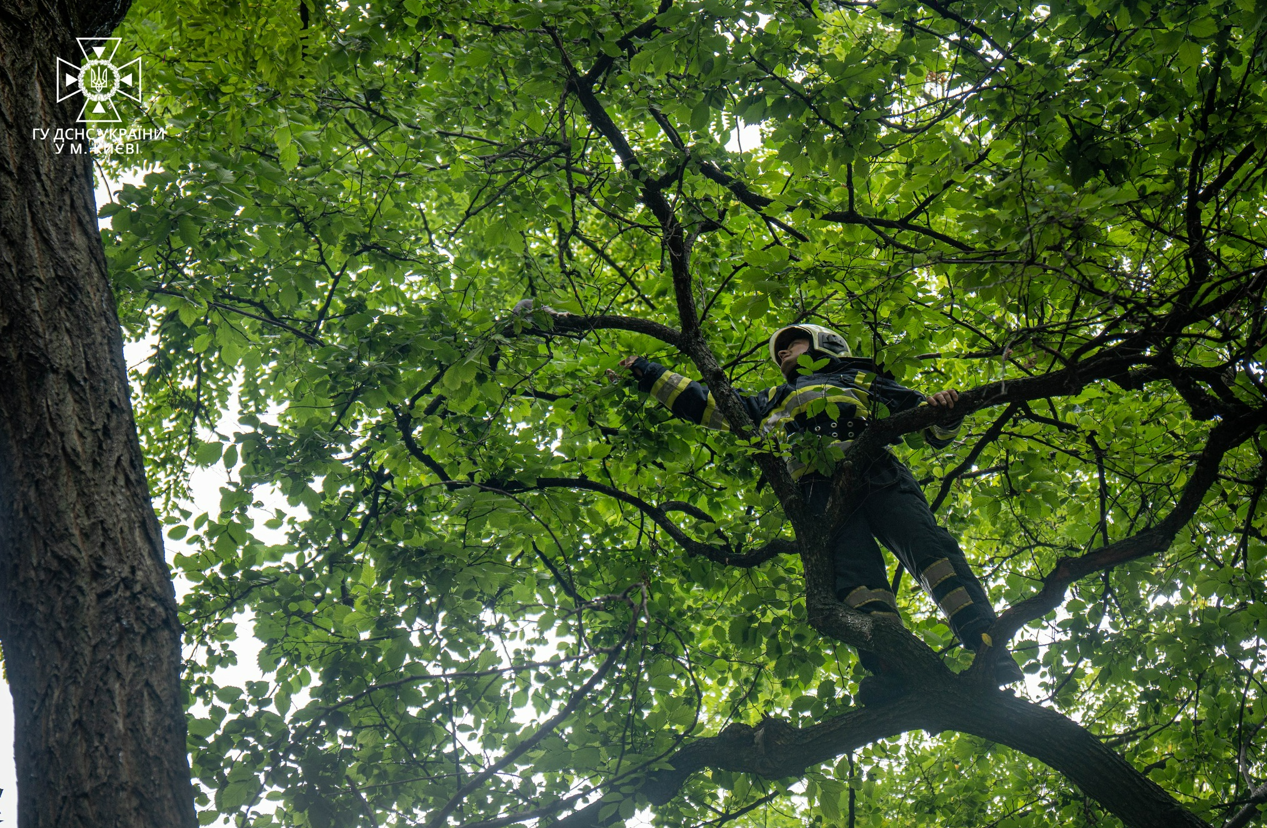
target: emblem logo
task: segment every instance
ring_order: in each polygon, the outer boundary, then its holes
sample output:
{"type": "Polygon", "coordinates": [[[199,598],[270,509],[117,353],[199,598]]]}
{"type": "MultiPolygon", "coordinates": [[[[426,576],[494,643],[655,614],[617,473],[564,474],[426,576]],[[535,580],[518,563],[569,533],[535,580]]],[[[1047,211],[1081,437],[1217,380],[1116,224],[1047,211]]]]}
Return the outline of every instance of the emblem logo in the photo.
{"type": "Polygon", "coordinates": [[[85,99],[77,120],[81,122],[117,122],[121,120],[113,99],[117,93],[141,104],[141,63],[139,57],[121,66],[115,66],[112,61],[122,38],[77,38],[84,61],[79,67],[58,57],[57,68],[59,102],[80,93],[85,99]]]}

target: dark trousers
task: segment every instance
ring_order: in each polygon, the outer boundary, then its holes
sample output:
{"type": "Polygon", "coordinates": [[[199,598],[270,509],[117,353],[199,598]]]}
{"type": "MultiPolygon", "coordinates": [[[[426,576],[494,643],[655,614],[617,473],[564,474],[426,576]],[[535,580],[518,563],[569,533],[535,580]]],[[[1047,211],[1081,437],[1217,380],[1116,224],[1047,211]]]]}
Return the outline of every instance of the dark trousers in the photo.
{"type": "MultiPolygon", "coordinates": [[[[989,599],[955,539],[937,523],[918,484],[906,466],[887,452],[867,470],[862,498],[833,532],[831,541],[837,598],[860,611],[897,614],[896,600],[890,588],[883,556],[877,542],[888,548],[936,601],[962,645],[974,651],[982,645],[981,636],[996,618],[989,599]]],[[[802,481],[802,491],[811,512],[824,513],[832,482],[819,477],[802,481]]],[[[882,665],[873,653],[859,652],[863,667],[878,673],[882,665]]]]}

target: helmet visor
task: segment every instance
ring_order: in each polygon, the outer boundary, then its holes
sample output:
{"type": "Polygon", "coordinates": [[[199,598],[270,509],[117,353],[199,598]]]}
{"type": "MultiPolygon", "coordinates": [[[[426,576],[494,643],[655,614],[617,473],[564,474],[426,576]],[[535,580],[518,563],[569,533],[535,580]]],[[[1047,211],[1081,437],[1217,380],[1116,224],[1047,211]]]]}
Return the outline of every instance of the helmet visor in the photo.
{"type": "Polygon", "coordinates": [[[813,343],[813,337],[811,332],[797,326],[789,326],[776,331],[772,336],[770,342],[770,356],[776,366],[780,366],[778,353],[796,339],[806,339],[813,343]]]}

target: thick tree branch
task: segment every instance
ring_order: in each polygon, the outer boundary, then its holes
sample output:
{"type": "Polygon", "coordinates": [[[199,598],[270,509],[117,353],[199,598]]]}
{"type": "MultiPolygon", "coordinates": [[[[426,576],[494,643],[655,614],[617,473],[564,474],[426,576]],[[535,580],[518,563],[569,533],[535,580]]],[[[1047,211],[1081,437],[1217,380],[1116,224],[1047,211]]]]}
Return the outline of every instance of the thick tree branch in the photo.
{"type": "Polygon", "coordinates": [[[1207,202],[1217,195],[1244,165],[1260,150],[1260,146],[1255,142],[1250,142],[1232,159],[1219,175],[1200,192],[1198,198],[1201,203],[1207,202]]]}
{"type": "Polygon", "coordinates": [[[567,89],[581,104],[590,122],[611,145],[627,170],[640,185],[644,201],[661,226],[664,245],[669,255],[670,269],[674,285],[682,334],[687,340],[699,337],[699,318],[691,285],[687,246],[683,230],[670,203],[661,190],[661,185],[643,168],[639,159],[622,132],[599,101],[588,81],[574,74],[569,78],[567,89]]]}
{"type": "MultiPolygon", "coordinates": [[[[573,69],[556,34],[555,41],[569,74],[567,92],[576,96],[591,123],[610,144],[629,173],[639,183],[644,201],[660,223],[665,247],[669,254],[670,268],[681,328],[680,349],[694,362],[702,377],[714,391],[720,410],[738,436],[745,439],[753,433],[753,423],[733,391],[723,370],[702,336],[689,265],[689,254],[682,226],[656,180],[645,170],[625,137],[595,95],[591,86],[573,69]]],[[[801,498],[782,461],[769,451],[755,455],[755,461],[771,482],[777,496],[790,514],[799,516],[802,511],[801,498]]]]}
{"type": "MultiPolygon", "coordinates": [[[[717,735],[692,741],[669,760],[670,768],[650,775],[639,791],[655,804],[664,804],[676,796],[691,775],[705,769],[719,769],[776,779],[800,776],[808,768],[875,741],[919,728],[933,734],[950,730],[976,735],[1016,749],[1055,768],[1131,828],[1174,826],[1181,828],[1209,828],[1159,787],[1083,727],[1055,711],[999,691],[980,687],[965,676],[948,676],[943,680],[921,684],[921,691],[889,705],[854,710],[816,725],[798,729],[780,720],[768,718],[755,727],[734,723],[717,735]]],[[[604,828],[623,822],[615,813],[601,819],[599,807],[590,806],[574,813],[555,824],[569,828],[604,828]]]]}
{"type": "Polygon", "coordinates": [[[905,221],[866,216],[851,210],[826,212],[816,217],[820,220],[843,224],[865,226],[878,234],[877,228],[884,228],[914,233],[934,239],[963,252],[976,252],[974,248],[932,228],[909,223],[905,221]]]}
{"type": "Polygon", "coordinates": [[[622,330],[650,336],[676,348],[683,348],[683,336],[681,332],[661,323],[638,318],[607,314],[588,315],[565,313],[555,313],[550,315],[554,324],[553,331],[542,331],[535,328],[529,330],[533,333],[558,333],[585,334],[599,329],[622,330]]]}
{"type": "MultiPolygon", "coordinates": [[[[636,41],[649,38],[654,34],[662,30],[656,22],[656,18],[652,17],[620,37],[616,42],[617,48],[631,58],[637,49],[636,41]]],[[[594,64],[582,79],[587,84],[593,86],[614,64],[615,58],[604,53],[597,57],[594,64]]],[[[656,12],[657,16],[666,12],[673,6],[673,0],[661,0],[656,12]]]]}

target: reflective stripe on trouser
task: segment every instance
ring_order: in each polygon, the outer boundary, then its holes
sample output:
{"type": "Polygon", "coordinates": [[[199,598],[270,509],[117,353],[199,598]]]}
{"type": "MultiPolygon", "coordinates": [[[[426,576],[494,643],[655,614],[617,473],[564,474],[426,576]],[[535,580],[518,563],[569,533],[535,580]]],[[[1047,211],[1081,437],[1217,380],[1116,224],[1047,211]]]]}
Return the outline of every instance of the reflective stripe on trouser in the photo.
{"type": "MultiPolygon", "coordinates": [[[[866,496],[831,537],[837,598],[861,610],[893,612],[896,606],[889,588],[886,566],[877,541],[889,549],[922,584],[941,609],[962,645],[976,651],[981,643],[980,636],[996,618],[988,598],[955,539],[937,523],[916,481],[904,465],[890,455],[880,457],[867,473],[868,490],[866,496]]],[[[825,509],[831,482],[818,478],[801,482],[810,510],[821,513],[825,509]]]]}
{"type": "MultiPolygon", "coordinates": [[[[887,586],[875,589],[863,586],[859,586],[847,592],[838,591],[838,597],[851,607],[867,613],[890,615],[900,620],[895,597],[887,586]]],[[[883,670],[880,658],[874,652],[867,650],[858,650],[860,664],[870,672],[877,674],[883,670]]]]}

